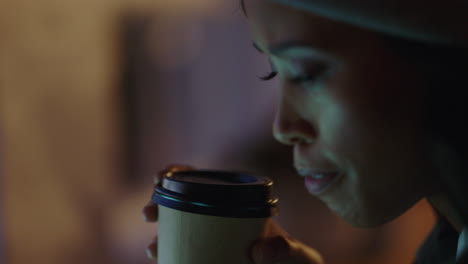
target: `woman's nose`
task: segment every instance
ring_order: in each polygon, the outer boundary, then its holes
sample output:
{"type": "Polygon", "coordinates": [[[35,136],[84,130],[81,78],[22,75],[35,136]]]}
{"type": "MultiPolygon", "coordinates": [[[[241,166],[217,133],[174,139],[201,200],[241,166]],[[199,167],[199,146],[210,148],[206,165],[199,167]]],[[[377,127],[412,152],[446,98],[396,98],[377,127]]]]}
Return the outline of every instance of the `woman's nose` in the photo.
{"type": "Polygon", "coordinates": [[[296,107],[288,102],[282,101],[276,113],[276,114],[273,126],[273,134],[276,139],[281,143],[288,145],[305,144],[311,144],[316,141],[317,137],[317,130],[315,125],[313,123],[312,114],[311,112],[309,118],[305,119],[306,113],[300,113],[296,107]]]}

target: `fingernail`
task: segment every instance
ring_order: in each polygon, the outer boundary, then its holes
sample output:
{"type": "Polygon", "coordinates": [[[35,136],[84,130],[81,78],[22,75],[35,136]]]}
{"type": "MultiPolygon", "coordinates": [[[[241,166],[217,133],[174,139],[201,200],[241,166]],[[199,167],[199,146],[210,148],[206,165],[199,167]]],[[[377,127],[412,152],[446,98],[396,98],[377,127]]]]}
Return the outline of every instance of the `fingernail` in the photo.
{"type": "Polygon", "coordinates": [[[152,259],[156,259],[155,258],[152,253],[152,252],[148,247],[146,250],[146,254],[148,258],[154,260],[152,259]]]}
{"type": "Polygon", "coordinates": [[[142,215],[145,222],[148,222],[149,220],[147,216],[147,209],[148,205],[145,205],[147,206],[143,207],[142,211],[142,215]]]}

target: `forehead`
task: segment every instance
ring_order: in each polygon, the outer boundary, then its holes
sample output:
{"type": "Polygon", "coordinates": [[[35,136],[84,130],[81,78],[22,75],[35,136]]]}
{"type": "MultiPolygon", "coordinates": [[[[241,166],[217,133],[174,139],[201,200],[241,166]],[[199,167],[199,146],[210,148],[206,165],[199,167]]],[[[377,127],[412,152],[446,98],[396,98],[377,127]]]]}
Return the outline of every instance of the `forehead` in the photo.
{"type": "Polygon", "coordinates": [[[365,45],[365,41],[375,34],[360,29],[356,27],[321,17],[314,14],[273,2],[269,0],[244,0],[245,11],[246,11],[255,42],[265,51],[267,46],[283,42],[294,41],[305,43],[317,49],[330,52],[339,52],[350,48],[352,43],[360,43],[365,45]]]}

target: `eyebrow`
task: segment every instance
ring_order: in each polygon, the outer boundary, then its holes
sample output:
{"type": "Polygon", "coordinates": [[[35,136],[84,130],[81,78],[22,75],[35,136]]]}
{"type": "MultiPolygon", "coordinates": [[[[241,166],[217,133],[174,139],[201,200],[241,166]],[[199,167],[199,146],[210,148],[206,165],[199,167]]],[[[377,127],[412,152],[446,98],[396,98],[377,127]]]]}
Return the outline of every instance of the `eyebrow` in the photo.
{"type": "Polygon", "coordinates": [[[241,9],[246,17],[247,17],[247,12],[244,0],[240,0],[240,5],[241,9]]]}

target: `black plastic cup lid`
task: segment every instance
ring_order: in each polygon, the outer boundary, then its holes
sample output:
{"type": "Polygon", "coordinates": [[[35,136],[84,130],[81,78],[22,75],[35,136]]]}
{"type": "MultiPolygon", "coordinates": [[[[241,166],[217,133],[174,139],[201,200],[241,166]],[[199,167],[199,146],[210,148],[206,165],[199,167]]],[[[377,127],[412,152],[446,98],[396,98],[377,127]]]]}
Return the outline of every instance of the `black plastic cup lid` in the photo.
{"type": "Polygon", "coordinates": [[[263,218],[272,216],[277,214],[277,207],[278,199],[273,197],[273,181],[266,177],[254,176],[249,174],[238,172],[217,171],[203,170],[192,170],[186,171],[169,172],[165,174],[161,182],[156,186],[152,199],[157,204],[174,209],[192,213],[227,217],[250,218],[263,218]]]}

